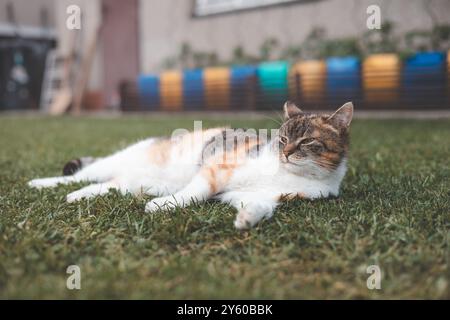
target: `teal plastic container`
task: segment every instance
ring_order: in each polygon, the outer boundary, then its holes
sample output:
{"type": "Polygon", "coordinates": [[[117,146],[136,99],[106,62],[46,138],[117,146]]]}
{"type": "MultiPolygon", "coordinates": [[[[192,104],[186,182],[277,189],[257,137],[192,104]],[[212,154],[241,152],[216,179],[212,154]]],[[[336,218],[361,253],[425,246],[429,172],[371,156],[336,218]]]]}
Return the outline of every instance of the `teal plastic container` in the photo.
{"type": "Polygon", "coordinates": [[[265,62],[260,64],[257,69],[257,73],[260,92],[260,98],[257,104],[258,108],[279,110],[288,98],[288,76],[290,65],[287,61],[276,61],[272,62],[265,62]]]}

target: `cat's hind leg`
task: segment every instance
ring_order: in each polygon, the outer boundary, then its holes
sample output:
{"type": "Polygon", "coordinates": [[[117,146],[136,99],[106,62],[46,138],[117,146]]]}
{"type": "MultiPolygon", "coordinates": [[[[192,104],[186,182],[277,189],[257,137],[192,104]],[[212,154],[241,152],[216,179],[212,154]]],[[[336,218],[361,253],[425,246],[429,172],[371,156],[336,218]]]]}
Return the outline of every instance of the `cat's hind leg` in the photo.
{"type": "Polygon", "coordinates": [[[67,202],[71,203],[83,199],[87,199],[108,193],[112,189],[118,189],[119,185],[113,180],[107,182],[94,184],[90,185],[68,194],[66,198],[67,202]]]}
{"type": "MultiPolygon", "coordinates": [[[[148,139],[137,143],[125,149],[107,157],[96,159],[92,162],[88,160],[89,165],[80,169],[70,176],[66,176],[50,178],[36,179],[29,182],[28,185],[32,187],[39,188],[54,187],[60,184],[66,184],[78,182],[106,182],[124,173],[128,167],[136,167],[136,159],[142,159],[154,139],[148,139]]],[[[142,164],[138,160],[138,165],[142,164]]]]}
{"type": "Polygon", "coordinates": [[[100,183],[92,184],[69,194],[66,199],[68,203],[90,198],[108,193],[111,189],[115,189],[124,195],[128,193],[133,194],[145,193],[146,188],[150,184],[154,184],[155,182],[151,177],[147,177],[142,173],[138,171],[134,172],[129,172],[125,174],[120,175],[109,180],[100,183]]]}
{"type": "Polygon", "coordinates": [[[119,160],[114,155],[106,158],[100,159],[90,164],[76,172],[72,175],[44,178],[35,179],[28,182],[28,186],[39,189],[56,187],[58,185],[65,185],[80,182],[104,182],[113,178],[119,171],[120,165],[119,160]]]}
{"type": "Polygon", "coordinates": [[[54,177],[44,178],[34,179],[28,182],[28,186],[30,187],[39,189],[44,188],[48,188],[55,187],[60,184],[68,184],[76,182],[78,182],[76,178],[73,176],[62,176],[60,177],[54,177]]]}

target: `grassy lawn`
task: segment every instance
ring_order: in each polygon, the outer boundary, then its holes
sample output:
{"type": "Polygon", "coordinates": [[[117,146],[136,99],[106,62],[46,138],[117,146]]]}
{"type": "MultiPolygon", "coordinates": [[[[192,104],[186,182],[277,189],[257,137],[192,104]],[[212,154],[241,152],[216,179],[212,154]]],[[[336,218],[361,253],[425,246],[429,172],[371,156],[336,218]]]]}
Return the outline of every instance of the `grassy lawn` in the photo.
{"type": "MultiPolygon", "coordinates": [[[[65,195],[81,185],[63,186],[53,190],[36,191],[27,188],[26,182],[32,178],[59,175],[66,160],[85,155],[101,156],[149,135],[168,135],[176,128],[192,128],[194,119],[187,117],[166,118],[130,117],[120,119],[24,118],[10,116],[0,118],[0,298],[180,298],[339,298],[449,298],[450,154],[450,121],[372,120],[354,120],[349,168],[339,200],[295,201],[281,205],[272,220],[264,222],[249,232],[238,232],[233,228],[234,211],[228,206],[212,202],[166,214],[144,214],[144,204],[150,197],[135,198],[114,193],[89,201],[73,204],[64,203],[65,195]],[[66,290],[66,267],[73,264],[80,265],[82,290],[66,290]],[[373,264],[379,265],[382,272],[381,290],[368,290],[366,267],[373,264]]],[[[271,120],[224,119],[204,121],[204,127],[223,124],[259,128],[274,128],[277,124],[271,120]]]]}

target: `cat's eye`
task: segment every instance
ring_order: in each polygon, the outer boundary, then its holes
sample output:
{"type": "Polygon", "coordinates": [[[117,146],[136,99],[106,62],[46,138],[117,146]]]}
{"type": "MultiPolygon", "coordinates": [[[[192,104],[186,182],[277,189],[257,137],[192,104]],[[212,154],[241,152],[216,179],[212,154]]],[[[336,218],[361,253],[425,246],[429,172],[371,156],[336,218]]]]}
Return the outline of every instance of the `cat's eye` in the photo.
{"type": "Polygon", "coordinates": [[[313,143],[309,145],[309,148],[314,152],[315,152],[319,153],[324,151],[324,146],[320,143],[313,143]]]}
{"type": "Polygon", "coordinates": [[[301,142],[301,145],[309,145],[314,143],[315,142],[317,141],[313,138],[305,138],[307,139],[303,139],[301,142]]]}
{"type": "Polygon", "coordinates": [[[284,144],[285,146],[288,142],[288,138],[285,136],[280,136],[279,139],[280,143],[284,144]]]}

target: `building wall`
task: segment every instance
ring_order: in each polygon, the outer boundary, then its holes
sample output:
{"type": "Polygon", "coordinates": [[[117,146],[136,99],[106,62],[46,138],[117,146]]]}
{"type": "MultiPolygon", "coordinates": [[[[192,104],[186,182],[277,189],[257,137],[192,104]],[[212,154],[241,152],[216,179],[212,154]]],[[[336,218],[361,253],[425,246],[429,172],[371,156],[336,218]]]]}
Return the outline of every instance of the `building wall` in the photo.
{"type": "Polygon", "coordinates": [[[48,12],[48,18],[49,26],[53,27],[55,22],[54,17],[54,0],[0,0],[0,23],[3,24],[8,22],[7,17],[7,12],[6,8],[8,3],[12,3],[14,8],[16,19],[18,24],[28,26],[41,26],[41,9],[45,8],[48,12]]]}
{"type": "Polygon", "coordinates": [[[193,49],[210,52],[216,52],[221,59],[231,58],[232,50],[240,45],[249,53],[258,54],[260,45],[265,39],[273,37],[279,40],[281,46],[296,43],[301,43],[313,27],[320,26],[325,28],[329,37],[337,37],[356,36],[366,31],[367,7],[372,4],[377,4],[381,7],[382,21],[387,19],[396,23],[396,32],[403,33],[410,30],[428,28],[432,27],[433,15],[438,23],[450,22],[450,1],[444,0],[321,0],[285,5],[199,18],[192,18],[193,0],[140,0],[140,6],[141,72],[160,72],[164,58],[175,55],[183,42],[189,43],[193,49]],[[426,12],[425,2],[430,2],[431,15],[426,12]]]}

